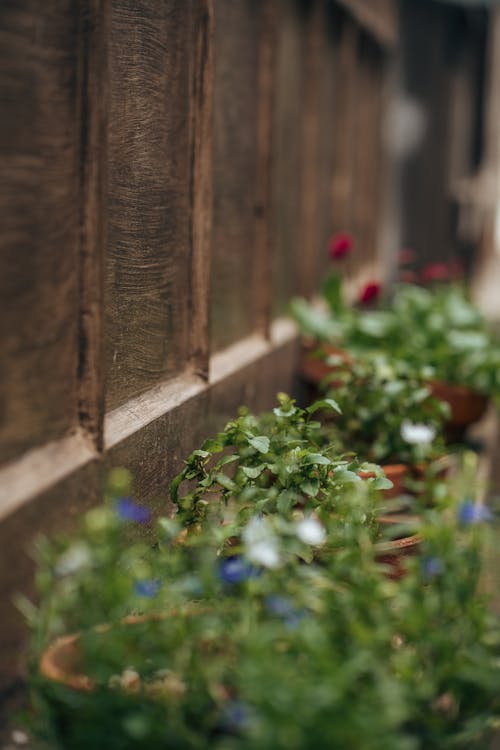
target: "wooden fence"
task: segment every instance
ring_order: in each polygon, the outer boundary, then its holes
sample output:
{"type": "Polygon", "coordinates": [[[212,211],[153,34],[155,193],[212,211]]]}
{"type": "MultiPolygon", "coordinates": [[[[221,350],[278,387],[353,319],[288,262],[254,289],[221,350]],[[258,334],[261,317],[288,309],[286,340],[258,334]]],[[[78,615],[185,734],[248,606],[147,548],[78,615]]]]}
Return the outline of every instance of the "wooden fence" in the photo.
{"type": "Polygon", "coordinates": [[[360,252],[355,270],[375,267],[384,181],[380,128],[388,56],[396,37],[394,6],[387,0],[34,0],[17,0],[0,5],[0,147],[2,156],[0,258],[2,349],[0,412],[0,538],[3,603],[0,636],[2,690],[12,692],[20,661],[21,619],[10,601],[15,590],[31,590],[32,565],[28,552],[34,534],[71,525],[78,514],[99,497],[103,474],[111,465],[127,465],[136,473],[137,495],[159,508],[169,479],[198,440],[223,424],[242,402],[258,409],[269,407],[277,390],[293,389],[296,334],[284,315],[291,295],[313,293],[325,265],[325,242],[332,232],[347,228],[355,234],[360,252]]]}

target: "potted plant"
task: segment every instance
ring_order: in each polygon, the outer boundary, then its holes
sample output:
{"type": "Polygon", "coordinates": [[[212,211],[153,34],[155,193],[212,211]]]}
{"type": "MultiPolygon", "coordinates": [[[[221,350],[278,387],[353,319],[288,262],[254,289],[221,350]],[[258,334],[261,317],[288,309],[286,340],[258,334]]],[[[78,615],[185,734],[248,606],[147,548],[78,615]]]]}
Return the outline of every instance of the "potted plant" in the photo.
{"type": "Polygon", "coordinates": [[[461,439],[467,427],[483,416],[489,397],[497,397],[500,392],[500,348],[498,339],[469,298],[462,284],[434,273],[423,273],[423,280],[432,282],[428,288],[412,283],[398,283],[382,301],[380,283],[371,282],[362,290],[355,305],[347,305],[339,292],[340,283],[332,285],[327,281],[323,288],[323,305],[318,307],[302,299],[292,301],[292,312],[306,340],[309,361],[318,360],[323,364],[303,365],[302,372],[306,380],[318,382],[329,372],[345,369],[345,365],[360,355],[377,352],[404,363],[406,367],[427,381],[435,396],[448,403],[450,407],[449,430],[451,439],[461,439]]]}
{"type": "Polygon", "coordinates": [[[379,356],[368,359],[359,359],[353,363],[350,370],[334,375],[336,387],[328,394],[334,396],[341,409],[329,424],[329,436],[346,452],[350,450],[382,466],[386,475],[393,483],[393,488],[385,491],[385,497],[394,497],[405,492],[405,480],[412,475],[420,476],[427,465],[445,456],[443,425],[448,413],[447,405],[435,398],[423,380],[385,357],[379,356]]]}
{"type": "Polygon", "coordinates": [[[321,423],[313,416],[322,411],[339,412],[339,407],[333,398],[324,398],[303,409],[298,407],[293,399],[285,394],[278,394],[278,405],[273,411],[259,416],[252,415],[244,407],[237,418],[229,422],[220,434],[207,440],[187,458],[184,468],[171,484],[171,498],[178,508],[177,517],[184,527],[201,523],[210,508],[221,514],[236,495],[239,499],[240,514],[243,519],[257,512],[266,514],[278,513],[287,519],[298,508],[308,512],[335,513],[342,495],[351,494],[352,487],[360,482],[360,472],[365,471],[371,490],[381,490],[393,487],[379,467],[359,460],[351,450],[348,456],[339,451],[337,444],[328,439],[321,423]]]}
{"type": "MultiPolygon", "coordinates": [[[[484,602],[477,593],[480,564],[480,523],[486,515],[470,502],[458,506],[450,493],[441,496],[441,507],[424,517],[420,531],[426,557],[408,561],[408,575],[396,586],[387,582],[373,542],[360,514],[370,501],[361,499],[342,529],[335,518],[288,520],[279,515],[252,516],[242,528],[242,545],[238,562],[218,555],[220,537],[228,533],[220,524],[208,525],[181,545],[175,543],[178,528],[175,519],[161,519],[154,525],[148,511],[128,495],[114,497],[85,516],[77,533],[38,545],[39,609],[23,604],[36,635],[32,690],[36,731],[55,748],[129,750],[139,747],[232,750],[365,747],[375,750],[436,750],[446,747],[482,750],[498,713],[498,638],[484,602]],[[319,562],[301,566],[296,551],[301,547],[324,550],[319,562]],[[148,545],[135,537],[148,524],[148,545]],[[40,666],[49,663],[58,667],[56,676],[40,666]]],[[[114,478],[115,491],[124,486],[123,475],[114,478]]]]}

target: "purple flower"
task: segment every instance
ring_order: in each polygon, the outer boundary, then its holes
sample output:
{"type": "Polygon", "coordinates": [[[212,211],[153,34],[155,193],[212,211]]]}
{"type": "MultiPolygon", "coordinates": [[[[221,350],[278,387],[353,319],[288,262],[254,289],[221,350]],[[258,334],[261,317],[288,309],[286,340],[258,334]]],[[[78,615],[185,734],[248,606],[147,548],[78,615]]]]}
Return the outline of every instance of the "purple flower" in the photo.
{"type": "Polygon", "coordinates": [[[444,570],[444,564],[442,560],[438,557],[427,557],[422,560],[422,570],[424,578],[431,579],[435,577],[440,575],[444,570]]]}
{"type": "Polygon", "coordinates": [[[283,621],[289,629],[295,629],[304,616],[305,612],[298,611],[290,599],[276,594],[269,594],[264,599],[264,603],[268,611],[282,619],[283,621]]]}
{"type": "Polygon", "coordinates": [[[489,522],[492,518],[492,513],[486,506],[475,503],[469,500],[465,500],[462,504],[459,510],[458,517],[459,521],[464,525],[470,525],[483,522],[489,522]]]}
{"type": "Polygon", "coordinates": [[[233,556],[222,561],[218,573],[220,580],[224,583],[234,585],[242,582],[256,576],[258,572],[255,567],[251,565],[251,563],[240,556],[233,556]]]}
{"type": "Polygon", "coordinates": [[[118,515],[122,520],[134,522],[142,524],[147,523],[151,517],[151,513],[146,507],[138,505],[131,497],[120,497],[116,502],[116,510],[118,515]]]}
{"type": "Polygon", "coordinates": [[[241,701],[231,700],[224,705],[223,712],[223,725],[227,730],[235,732],[247,729],[253,718],[254,714],[253,709],[247,704],[241,701]]]}
{"type": "Polygon", "coordinates": [[[148,579],[143,579],[134,583],[134,592],[139,596],[151,598],[157,595],[160,588],[160,583],[158,580],[148,579]]]}

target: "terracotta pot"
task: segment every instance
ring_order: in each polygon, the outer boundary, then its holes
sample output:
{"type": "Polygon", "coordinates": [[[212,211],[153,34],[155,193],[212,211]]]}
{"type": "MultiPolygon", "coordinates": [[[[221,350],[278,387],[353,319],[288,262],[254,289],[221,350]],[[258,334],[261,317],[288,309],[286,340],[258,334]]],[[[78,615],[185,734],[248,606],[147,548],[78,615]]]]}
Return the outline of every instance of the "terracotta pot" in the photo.
{"type": "MultiPolygon", "coordinates": [[[[378,543],[377,548],[376,558],[378,562],[386,564],[389,567],[387,575],[391,580],[399,580],[406,575],[406,569],[405,560],[409,557],[414,556],[420,553],[422,542],[422,537],[418,534],[402,536],[390,541],[378,543]]],[[[380,524],[384,526],[413,523],[417,524],[418,520],[415,516],[411,516],[395,514],[378,518],[380,524]]]]}
{"type": "MultiPolygon", "coordinates": [[[[404,494],[416,495],[417,493],[410,491],[406,485],[408,479],[412,478],[419,479],[423,479],[430,464],[424,463],[416,465],[403,464],[399,464],[380,465],[387,477],[393,482],[393,488],[386,490],[382,490],[382,495],[387,499],[392,499],[404,494]]],[[[444,456],[432,463],[436,465],[435,476],[443,479],[447,477],[451,470],[450,456],[444,456]]],[[[375,472],[359,472],[359,476],[364,479],[376,477],[375,472]]]]}
{"type": "Polygon", "coordinates": [[[488,397],[469,388],[464,386],[446,383],[438,381],[431,381],[429,384],[432,394],[437,398],[449,404],[451,413],[448,425],[451,438],[461,438],[468,427],[482,418],[488,405],[488,397]]]}
{"type": "MultiPolygon", "coordinates": [[[[79,645],[81,634],[76,633],[60,637],[47,647],[40,658],[39,671],[44,677],[51,681],[60,683],[72,689],[82,692],[93,692],[97,686],[93,680],[83,672],[82,655],[79,645]]],[[[149,614],[147,615],[132,615],[121,620],[122,624],[133,625],[148,621],[165,619],[166,615],[162,614],[149,614]]],[[[105,632],[112,628],[112,624],[104,624],[95,627],[96,632],[105,632]]]]}
{"type": "MultiPolygon", "coordinates": [[[[351,357],[346,351],[328,344],[319,345],[305,340],[302,344],[300,358],[300,372],[301,376],[305,382],[311,385],[317,386],[329,375],[337,370],[347,368],[352,361],[351,357]],[[334,366],[326,363],[324,359],[312,355],[317,349],[321,349],[327,357],[335,355],[340,358],[342,363],[334,366]]],[[[335,388],[335,380],[329,384],[335,388]]]]}

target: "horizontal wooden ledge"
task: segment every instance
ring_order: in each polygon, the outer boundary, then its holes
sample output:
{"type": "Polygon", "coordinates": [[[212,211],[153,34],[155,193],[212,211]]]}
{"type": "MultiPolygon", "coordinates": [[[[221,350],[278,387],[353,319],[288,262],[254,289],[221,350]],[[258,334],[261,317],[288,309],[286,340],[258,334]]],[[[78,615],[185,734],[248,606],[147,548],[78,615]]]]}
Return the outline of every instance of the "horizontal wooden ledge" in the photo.
{"type": "MultiPolygon", "coordinates": [[[[297,330],[291,319],[281,318],[272,322],[269,340],[258,334],[252,335],[211,356],[208,382],[189,370],[176,377],[156,386],[107,414],[104,420],[104,453],[166,414],[274,351],[297,338],[297,330]]],[[[0,469],[0,521],[37,496],[92,460],[98,459],[99,455],[83,429],[74,434],[34,449],[0,469]]]]}
{"type": "Polygon", "coordinates": [[[31,450],[0,470],[0,520],[14,512],[26,502],[32,498],[48,489],[97,456],[94,446],[83,429],[73,434],[31,450]]]}
{"type": "Polygon", "coordinates": [[[239,341],[211,357],[209,365],[209,378],[207,382],[189,370],[173,379],[165,382],[132,399],[106,415],[104,426],[104,450],[111,448],[139,430],[172,410],[276,349],[294,339],[297,335],[296,326],[288,319],[281,318],[274,321],[271,327],[270,340],[259,334],[254,334],[239,341]]]}

